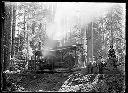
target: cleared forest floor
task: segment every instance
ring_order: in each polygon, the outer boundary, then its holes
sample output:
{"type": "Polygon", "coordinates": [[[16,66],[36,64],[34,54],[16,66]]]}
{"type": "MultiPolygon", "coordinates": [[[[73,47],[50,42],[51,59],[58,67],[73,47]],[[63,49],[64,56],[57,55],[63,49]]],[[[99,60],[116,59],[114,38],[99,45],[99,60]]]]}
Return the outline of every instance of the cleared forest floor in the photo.
{"type": "Polygon", "coordinates": [[[16,81],[17,85],[19,85],[24,88],[23,91],[42,91],[65,91],[69,92],[73,91],[80,92],[86,92],[90,91],[97,92],[106,92],[111,91],[120,93],[120,92],[124,90],[124,80],[125,76],[121,74],[112,73],[108,74],[88,74],[84,73],[86,72],[84,68],[83,70],[70,73],[52,73],[28,74],[13,74],[9,77],[14,80],[16,81]],[[84,70],[85,72],[83,73],[84,70]],[[89,88],[91,89],[86,89],[89,88]],[[91,86],[93,87],[90,87],[91,86]],[[67,89],[69,90],[66,90],[67,89]]]}

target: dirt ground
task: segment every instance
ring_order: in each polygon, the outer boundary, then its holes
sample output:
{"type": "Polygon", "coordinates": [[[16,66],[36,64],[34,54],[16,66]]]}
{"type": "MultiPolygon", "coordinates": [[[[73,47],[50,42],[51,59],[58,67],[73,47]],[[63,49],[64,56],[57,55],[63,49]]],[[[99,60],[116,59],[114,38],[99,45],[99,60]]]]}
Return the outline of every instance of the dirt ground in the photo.
{"type": "Polygon", "coordinates": [[[10,80],[12,79],[16,81],[13,81],[17,83],[17,85],[19,85],[24,88],[24,91],[37,91],[41,90],[46,91],[58,91],[64,82],[68,77],[70,73],[43,73],[41,74],[26,74],[22,75],[18,74],[12,75],[10,76],[10,80]]]}
{"type": "Polygon", "coordinates": [[[25,88],[29,91],[36,91],[40,90],[49,91],[58,91],[61,86],[66,79],[67,79],[67,75],[65,76],[62,74],[57,74],[59,73],[55,74],[43,73],[45,74],[39,74],[34,76],[36,77],[32,80],[26,85],[24,85],[24,89],[25,88]]]}
{"type": "MultiPolygon", "coordinates": [[[[36,74],[36,73],[18,74],[11,74],[7,76],[11,79],[9,80],[11,80],[21,87],[25,88],[24,89],[24,91],[33,91],[31,92],[36,91],[34,92],[39,91],[59,91],[59,90],[65,82],[67,79],[68,81],[69,76],[72,75],[72,78],[75,78],[76,74],[81,73],[82,75],[83,76],[88,75],[86,69],[81,69],[83,70],[74,71],[76,72],[66,73],[40,73],[36,74]]],[[[98,91],[102,90],[103,92],[105,91],[109,91],[109,90],[113,91],[117,91],[117,92],[123,89],[122,88],[122,87],[124,83],[123,80],[124,82],[124,77],[123,75],[115,74],[104,74],[104,78],[103,78],[101,83],[100,81],[97,85],[97,89],[98,91]],[[102,83],[103,82],[105,83],[102,83]],[[101,86],[102,85],[104,86],[101,86]]],[[[97,76],[97,74],[96,74],[92,76],[97,76]]],[[[79,75],[78,78],[80,78],[79,75]]],[[[70,84],[70,81],[69,82],[70,84]]]]}

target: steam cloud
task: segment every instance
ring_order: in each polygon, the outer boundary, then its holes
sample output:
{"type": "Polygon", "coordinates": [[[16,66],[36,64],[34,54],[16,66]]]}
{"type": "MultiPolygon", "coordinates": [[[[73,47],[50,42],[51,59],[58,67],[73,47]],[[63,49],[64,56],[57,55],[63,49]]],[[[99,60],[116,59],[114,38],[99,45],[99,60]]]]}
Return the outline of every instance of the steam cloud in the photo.
{"type": "MultiPolygon", "coordinates": [[[[47,30],[47,34],[50,40],[60,40],[64,38],[67,33],[70,32],[71,27],[74,25],[78,24],[82,26],[83,25],[85,26],[90,22],[101,16],[104,16],[108,9],[109,8],[114,5],[118,3],[98,3],[94,2],[96,3],[80,2],[79,3],[73,2],[63,2],[61,3],[56,3],[57,7],[56,10],[55,19],[54,17],[54,22],[48,25],[47,30]]],[[[56,44],[51,41],[49,43],[48,41],[48,46],[52,48],[55,46],[55,45],[56,44]]],[[[124,7],[124,4],[120,4],[120,5],[124,7]]],[[[55,4],[54,2],[53,4],[55,4]]]]}
{"type": "Polygon", "coordinates": [[[61,40],[66,34],[70,30],[71,26],[77,24],[81,25],[85,25],[92,21],[93,19],[97,17],[102,16],[105,14],[107,9],[111,6],[115,4],[116,3],[98,3],[94,2],[96,3],[80,2],[79,3],[73,2],[64,2],[60,3],[57,3],[56,13],[55,15],[54,22],[48,26],[47,31],[47,35],[48,33],[49,38],[51,38],[55,40],[61,40]]]}

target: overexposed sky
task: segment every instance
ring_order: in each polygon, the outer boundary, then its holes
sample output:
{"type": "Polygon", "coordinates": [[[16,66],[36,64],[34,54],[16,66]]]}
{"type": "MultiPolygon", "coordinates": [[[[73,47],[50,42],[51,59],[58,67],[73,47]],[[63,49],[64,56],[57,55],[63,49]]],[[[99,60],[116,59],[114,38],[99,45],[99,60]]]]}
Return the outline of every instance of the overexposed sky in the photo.
{"type": "MultiPolygon", "coordinates": [[[[61,39],[69,30],[71,26],[76,24],[85,25],[92,21],[95,17],[102,16],[104,15],[107,9],[111,6],[115,4],[118,4],[116,3],[101,3],[93,2],[95,3],[89,2],[82,2],[76,3],[78,2],[58,2],[57,5],[56,13],[55,15],[55,19],[54,19],[55,21],[53,25],[52,24],[51,28],[48,28],[48,32],[47,32],[49,36],[50,37],[51,37],[51,33],[53,32],[55,34],[52,34],[53,35],[53,39],[61,39]],[[54,29],[54,31],[50,31],[52,30],[50,29],[54,29]]],[[[124,8],[125,4],[124,4],[119,4],[122,5],[124,8]]]]}
{"type": "MultiPolygon", "coordinates": [[[[71,26],[77,24],[81,25],[85,25],[85,26],[90,22],[96,17],[101,16],[103,16],[108,8],[113,5],[117,3],[110,3],[104,2],[106,3],[101,2],[103,3],[97,2],[99,3],[95,2],[39,2],[38,4],[42,5],[47,4],[45,5],[49,4],[53,4],[56,5],[56,12],[55,16],[54,21],[53,23],[49,23],[47,26],[47,33],[49,37],[49,38],[58,39],[62,39],[65,35],[70,30],[71,26]]],[[[125,3],[118,3],[119,4],[123,6],[121,7],[125,7],[125,3]]]]}

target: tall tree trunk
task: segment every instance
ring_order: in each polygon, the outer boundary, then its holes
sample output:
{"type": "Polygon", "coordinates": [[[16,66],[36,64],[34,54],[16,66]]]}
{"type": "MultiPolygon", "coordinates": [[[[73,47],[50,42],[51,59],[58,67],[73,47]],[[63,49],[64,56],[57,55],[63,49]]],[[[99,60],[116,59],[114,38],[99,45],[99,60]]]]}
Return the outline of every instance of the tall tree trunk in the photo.
{"type": "Polygon", "coordinates": [[[92,23],[89,23],[87,27],[87,35],[86,33],[87,39],[87,57],[88,63],[92,57],[92,23]]]}
{"type": "Polygon", "coordinates": [[[13,10],[12,8],[13,12],[13,16],[12,14],[13,19],[12,28],[12,56],[15,56],[15,30],[16,18],[16,10],[14,5],[12,6],[13,10]]]}
{"type": "MultiPolygon", "coordinates": [[[[2,32],[1,45],[1,53],[2,65],[1,64],[2,68],[4,68],[4,40],[5,42],[4,38],[5,40],[4,35],[4,31],[5,33],[4,29],[4,25],[6,24],[2,24],[2,32]]],[[[5,13],[4,15],[5,10],[3,9],[5,9],[4,4],[3,2],[2,4],[2,23],[5,23],[5,13]]],[[[3,70],[5,69],[1,69],[3,70]]],[[[3,88],[3,85],[2,86],[3,88]]]]}
{"type": "Polygon", "coordinates": [[[113,29],[112,24],[113,26],[112,21],[112,13],[110,18],[111,26],[111,45],[113,45],[113,29]]]}
{"type": "Polygon", "coordinates": [[[19,54],[20,42],[20,32],[18,28],[18,58],[20,55],[19,54]]]}
{"type": "Polygon", "coordinates": [[[92,63],[94,61],[93,58],[93,22],[91,23],[92,25],[92,30],[91,28],[92,34],[92,63]]]}
{"type": "Polygon", "coordinates": [[[83,41],[84,39],[84,46],[85,52],[84,50],[85,62],[85,67],[87,64],[87,50],[88,52],[87,47],[87,35],[86,37],[87,33],[87,26],[85,29],[84,37],[83,41]]]}
{"type": "Polygon", "coordinates": [[[87,44],[87,66],[89,61],[88,54],[88,36],[87,38],[88,34],[88,24],[86,27],[86,32],[87,44]]]}
{"type": "MultiPolygon", "coordinates": [[[[26,31],[25,22],[25,4],[24,6],[24,16],[23,14],[24,18],[24,28],[23,26],[24,34],[24,40],[26,43],[26,36],[25,29],[26,31]]],[[[27,61],[27,57],[25,53],[26,58],[25,56],[25,61],[27,61]]]]}
{"type": "Polygon", "coordinates": [[[3,45],[3,62],[4,60],[3,65],[3,70],[4,70],[8,69],[10,60],[10,46],[11,38],[10,40],[11,34],[11,21],[12,11],[12,7],[11,3],[5,3],[5,8],[4,6],[5,12],[4,10],[5,13],[4,20],[4,24],[3,28],[4,26],[2,35],[3,37],[2,36],[3,44],[2,42],[3,45]]]}

